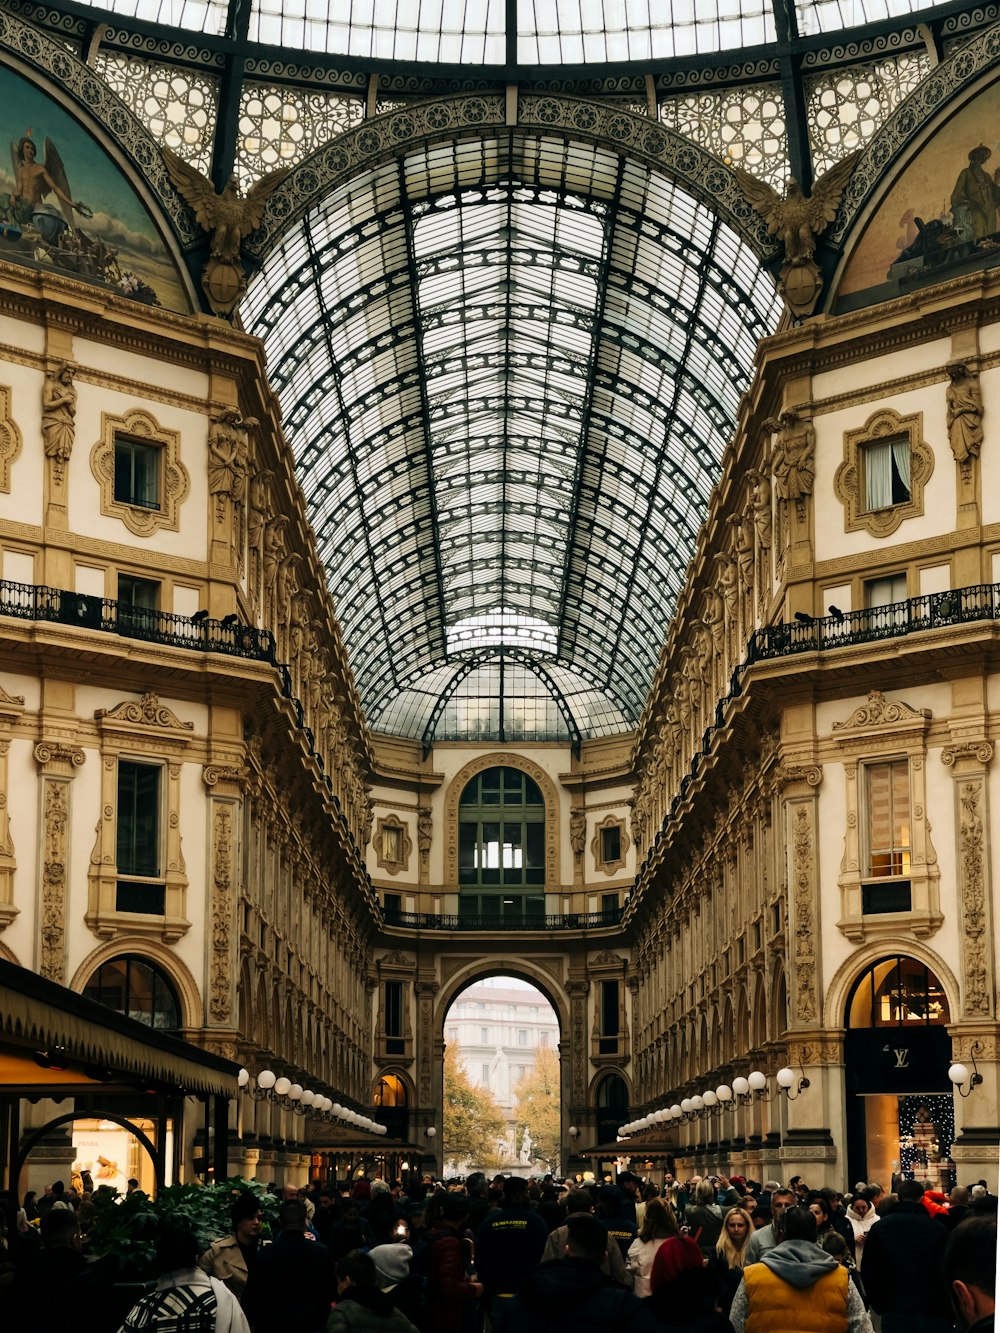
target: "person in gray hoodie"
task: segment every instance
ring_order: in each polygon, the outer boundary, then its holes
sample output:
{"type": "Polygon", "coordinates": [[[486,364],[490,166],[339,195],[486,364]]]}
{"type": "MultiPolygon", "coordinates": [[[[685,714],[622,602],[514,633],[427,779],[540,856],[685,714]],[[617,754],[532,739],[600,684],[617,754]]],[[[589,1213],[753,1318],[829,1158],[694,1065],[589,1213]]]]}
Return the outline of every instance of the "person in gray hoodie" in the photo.
{"type": "Polygon", "coordinates": [[[729,1318],[735,1333],[755,1333],[755,1329],[766,1328],[773,1333],[798,1333],[805,1328],[826,1333],[872,1333],[872,1326],[861,1299],[846,1270],[816,1244],[816,1220],[808,1209],[794,1206],[785,1212],[785,1239],[765,1253],[760,1263],[747,1267],[732,1304],[729,1318]]]}

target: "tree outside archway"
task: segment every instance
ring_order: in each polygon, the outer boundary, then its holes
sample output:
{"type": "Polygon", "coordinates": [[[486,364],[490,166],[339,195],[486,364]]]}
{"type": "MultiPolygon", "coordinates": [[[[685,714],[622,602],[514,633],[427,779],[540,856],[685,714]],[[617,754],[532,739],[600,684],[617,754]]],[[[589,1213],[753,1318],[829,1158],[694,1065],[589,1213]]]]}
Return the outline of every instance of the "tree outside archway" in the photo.
{"type": "Polygon", "coordinates": [[[477,1169],[496,1171],[504,1164],[504,1147],[507,1135],[507,1125],[500,1107],[488,1089],[474,1087],[462,1063],[460,1048],[456,1041],[447,1046],[444,1059],[443,1129],[446,1158],[458,1174],[477,1169]]]}

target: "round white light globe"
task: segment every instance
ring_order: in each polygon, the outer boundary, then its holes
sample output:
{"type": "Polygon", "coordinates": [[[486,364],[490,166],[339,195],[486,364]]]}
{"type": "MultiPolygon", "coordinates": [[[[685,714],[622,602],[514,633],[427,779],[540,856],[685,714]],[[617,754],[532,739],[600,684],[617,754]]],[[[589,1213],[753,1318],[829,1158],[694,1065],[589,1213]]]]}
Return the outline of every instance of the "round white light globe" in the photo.
{"type": "Polygon", "coordinates": [[[742,1076],[737,1076],[733,1082],[732,1089],[735,1095],[740,1096],[746,1096],[750,1091],[750,1085],[748,1079],[742,1076]]]}
{"type": "Polygon", "coordinates": [[[289,1098],[293,1101],[301,1101],[303,1094],[303,1090],[302,1086],[296,1083],[293,1083],[290,1088],[288,1094],[289,1098]]]}
{"type": "Polygon", "coordinates": [[[683,1098],[680,1105],[682,1113],[689,1114],[694,1108],[693,1102],[691,1098],[683,1098]]]}
{"type": "Polygon", "coordinates": [[[671,1118],[678,1119],[682,1116],[683,1112],[682,1106],[678,1104],[673,1104],[670,1108],[671,1118]]]}
{"type": "Polygon", "coordinates": [[[432,1140],[437,1134],[436,1127],[432,1126],[429,1126],[426,1131],[427,1137],[432,1140]]]}
{"type": "Polygon", "coordinates": [[[718,1104],[719,1099],[716,1092],[709,1089],[703,1093],[703,1102],[705,1106],[709,1108],[713,1107],[718,1104]]]}
{"type": "Polygon", "coordinates": [[[243,1088],[248,1085],[250,1077],[248,1069],[241,1068],[238,1074],[237,1080],[239,1088],[243,1088]]]}
{"type": "Polygon", "coordinates": [[[948,1077],[952,1084],[956,1086],[963,1084],[968,1080],[969,1076],[968,1068],[963,1063],[953,1063],[948,1070],[948,1077]]]}
{"type": "Polygon", "coordinates": [[[704,1102],[702,1097],[696,1094],[695,1096],[691,1098],[692,1107],[694,1111],[701,1111],[704,1107],[704,1102]]]}
{"type": "Polygon", "coordinates": [[[316,1095],[314,1091],[310,1089],[304,1089],[301,1096],[302,1105],[311,1106],[316,1102],[316,1095]]]}
{"type": "Polygon", "coordinates": [[[338,1103],[331,1103],[332,1110],[334,1115],[338,1117],[342,1117],[343,1113],[343,1107],[338,1103]]]}
{"type": "Polygon", "coordinates": [[[274,1088],[275,1093],[280,1096],[287,1095],[291,1087],[291,1080],[282,1075],[275,1083],[274,1088]]]}
{"type": "Polygon", "coordinates": [[[727,1102],[731,1100],[733,1095],[733,1090],[729,1085],[721,1084],[715,1091],[719,1102],[727,1102]]]}
{"type": "Polygon", "coordinates": [[[784,1089],[790,1089],[795,1081],[795,1075],[792,1069],[788,1067],[782,1067],[775,1075],[778,1086],[784,1089]]]}
{"type": "Polygon", "coordinates": [[[276,1076],[272,1070],[263,1070],[257,1077],[258,1086],[265,1091],[271,1090],[275,1086],[276,1080],[276,1076]]]}
{"type": "Polygon", "coordinates": [[[749,1075],[748,1084],[751,1091],[761,1091],[765,1089],[767,1085],[767,1080],[765,1075],[759,1071],[754,1071],[749,1075]]]}

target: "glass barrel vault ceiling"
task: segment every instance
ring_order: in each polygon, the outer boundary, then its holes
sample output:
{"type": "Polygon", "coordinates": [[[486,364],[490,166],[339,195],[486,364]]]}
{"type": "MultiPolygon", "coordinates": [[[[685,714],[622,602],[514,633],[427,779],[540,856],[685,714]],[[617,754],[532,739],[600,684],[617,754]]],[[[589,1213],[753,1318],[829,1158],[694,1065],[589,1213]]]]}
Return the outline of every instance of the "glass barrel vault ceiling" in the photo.
{"type": "Polygon", "coordinates": [[[534,694],[555,694],[582,737],[624,730],[639,715],[759,339],[778,323],[779,302],[752,252],[718,218],[672,183],[605,149],[511,132],[501,137],[416,149],[359,175],[298,223],[271,255],[243,302],[244,325],[262,338],[369,721],[377,729],[425,739],[435,723],[478,735],[476,698],[485,697],[498,652],[536,666],[534,694]]]}
{"type": "MultiPolygon", "coordinates": [[[[516,23],[507,35],[507,0],[250,0],[248,37],[252,42],[361,58],[485,65],[567,65],[666,59],[736,50],[774,42],[778,28],[774,11],[784,9],[783,0],[516,0],[516,23]]],[[[111,13],[219,36],[238,30],[248,0],[104,0],[91,6],[111,13]]],[[[925,0],[793,0],[794,23],[800,35],[827,33],[938,8],[925,0]]]]}

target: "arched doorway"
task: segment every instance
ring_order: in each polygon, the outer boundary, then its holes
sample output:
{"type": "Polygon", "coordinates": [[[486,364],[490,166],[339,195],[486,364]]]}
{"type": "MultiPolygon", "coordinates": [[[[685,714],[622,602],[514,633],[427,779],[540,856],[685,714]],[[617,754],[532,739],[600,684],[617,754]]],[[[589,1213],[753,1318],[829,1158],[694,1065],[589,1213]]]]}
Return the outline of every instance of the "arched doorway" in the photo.
{"type": "Polygon", "coordinates": [[[507,974],[478,977],[454,995],[444,1012],[443,1108],[441,1153],[446,1173],[464,1173],[476,1169],[530,1175],[559,1170],[561,1144],[561,1072],[559,1056],[560,1020],[548,997],[529,980],[507,974]]]}
{"type": "Polygon", "coordinates": [[[848,1136],[848,1165],[850,1180],[876,1180],[888,1189],[902,1178],[916,1178],[941,1188],[950,1188],[953,1167],[949,1154],[955,1132],[953,1097],[947,1075],[952,1047],[946,1025],[950,1018],[947,998],[938,977],[922,962],[906,955],[890,955],[877,960],[854,983],[846,1004],[845,1064],[848,1136]]]}

